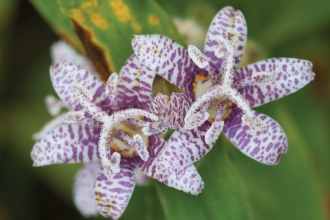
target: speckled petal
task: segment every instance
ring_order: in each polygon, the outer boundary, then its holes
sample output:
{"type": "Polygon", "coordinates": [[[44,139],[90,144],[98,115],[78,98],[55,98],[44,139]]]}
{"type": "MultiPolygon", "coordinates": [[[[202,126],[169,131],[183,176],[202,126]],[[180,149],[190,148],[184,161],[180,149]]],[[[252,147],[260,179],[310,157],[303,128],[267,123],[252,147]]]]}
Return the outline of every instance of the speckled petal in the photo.
{"type": "Polygon", "coordinates": [[[74,95],[72,88],[73,84],[77,83],[83,86],[88,89],[93,96],[92,102],[98,106],[109,114],[111,114],[110,101],[107,96],[103,82],[90,72],[80,66],[64,61],[59,62],[55,62],[51,65],[50,70],[50,74],[52,83],[55,90],[62,101],[68,105],[71,110],[77,111],[83,108],[79,102],[74,95]]]}
{"type": "Polygon", "coordinates": [[[302,60],[293,58],[272,58],[255,63],[244,67],[236,71],[235,76],[235,81],[239,81],[251,77],[253,73],[260,72],[267,72],[275,74],[276,79],[275,83],[267,85],[248,85],[238,91],[245,97],[245,98],[249,103],[251,107],[254,107],[262,105],[274,100],[278,99],[297,91],[298,90],[303,87],[314,79],[315,75],[312,71],[312,63],[306,60],[302,60]]]}
{"type": "Polygon", "coordinates": [[[138,108],[146,110],[151,102],[152,98],[152,86],[154,78],[157,73],[146,66],[138,60],[134,53],[125,63],[120,72],[119,76],[119,80],[117,90],[117,101],[119,105],[120,109],[133,108],[138,108]]]}
{"type": "Polygon", "coordinates": [[[165,111],[166,106],[169,100],[169,97],[160,93],[158,93],[154,98],[152,101],[151,105],[149,107],[148,111],[151,113],[156,115],[164,113],[165,111]]]}
{"type": "Polygon", "coordinates": [[[73,197],[74,203],[81,214],[85,217],[90,217],[98,215],[98,210],[97,205],[95,200],[94,185],[96,179],[98,174],[102,167],[99,161],[94,162],[86,163],[77,173],[75,178],[73,190],[73,197]]]}
{"type": "Polygon", "coordinates": [[[194,70],[195,66],[193,62],[189,57],[188,52],[186,49],[169,38],[162,35],[137,35],[133,38],[132,43],[133,49],[135,53],[139,60],[151,69],[157,72],[161,76],[167,80],[181,89],[188,91],[192,91],[192,84],[194,81],[196,72],[195,74],[194,70]]]}
{"type": "Polygon", "coordinates": [[[226,7],[221,9],[214,18],[208,30],[205,43],[204,52],[208,60],[212,67],[216,69],[220,69],[222,61],[223,60],[215,56],[215,51],[217,51],[219,42],[217,36],[219,35],[230,41],[234,44],[234,51],[235,49],[234,57],[235,65],[238,64],[244,52],[247,36],[247,28],[245,19],[241,11],[236,11],[231,7],[226,7]]]}
{"type": "Polygon", "coordinates": [[[201,159],[211,148],[211,147],[205,144],[205,134],[204,130],[200,130],[194,129],[188,131],[181,127],[179,127],[172,135],[168,141],[166,145],[162,151],[158,156],[158,161],[156,171],[156,179],[157,179],[165,184],[195,195],[199,193],[203,187],[204,184],[196,169],[194,168],[193,163],[201,159]]]}
{"type": "Polygon", "coordinates": [[[284,132],[280,126],[276,121],[269,117],[258,112],[254,112],[255,116],[257,116],[267,125],[267,129],[261,132],[257,132],[253,135],[250,135],[250,131],[249,127],[242,122],[242,116],[243,114],[241,110],[235,109],[226,121],[224,127],[223,132],[234,145],[242,152],[253,159],[264,164],[271,165],[275,165],[279,163],[280,156],[286,153],[288,145],[286,136],[284,132]]]}
{"type": "Polygon", "coordinates": [[[165,140],[156,135],[153,135],[148,137],[148,143],[149,159],[146,161],[141,160],[139,157],[136,157],[136,163],[145,174],[149,176],[154,178],[155,176],[156,166],[157,160],[156,158],[157,156],[161,151],[164,147],[166,142],[165,140]]]}
{"type": "Polygon", "coordinates": [[[94,71],[90,62],[67,43],[63,40],[60,40],[52,44],[51,49],[51,56],[53,61],[65,61],[70,62],[83,67],[84,68],[89,71],[94,71]]]}
{"type": "Polygon", "coordinates": [[[100,214],[105,217],[110,217],[113,219],[117,219],[121,217],[127,206],[134,189],[135,185],[135,177],[134,168],[126,165],[123,166],[122,164],[126,162],[123,159],[120,169],[120,172],[115,175],[113,179],[108,179],[103,170],[100,173],[96,180],[94,188],[95,193],[95,197],[100,214]]]}
{"type": "Polygon", "coordinates": [[[172,129],[176,129],[180,126],[183,126],[184,122],[184,118],[189,109],[193,102],[194,98],[193,99],[193,94],[189,93],[172,93],[171,97],[170,95],[170,100],[166,106],[164,116],[164,121],[167,126],[172,129]]]}
{"type": "Polygon", "coordinates": [[[57,127],[46,135],[46,136],[38,141],[34,146],[31,153],[31,157],[34,162],[33,166],[43,166],[52,164],[65,163],[69,163],[86,162],[99,160],[97,152],[97,147],[100,130],[99,128],[93,128],[87,125],[81,124],[71,124],[67,125],[62,125],[57,127]]]}
{"type": "Polygon", "coordinates": [[[119,110],[118,104],[116,98],[116,93],[118,82],[118,74],[114,72],[114,73],[111,74],[108,79],[106,89],[107,94],[110,100],[110,104],[112,109],[114,112],[119,110]]]}

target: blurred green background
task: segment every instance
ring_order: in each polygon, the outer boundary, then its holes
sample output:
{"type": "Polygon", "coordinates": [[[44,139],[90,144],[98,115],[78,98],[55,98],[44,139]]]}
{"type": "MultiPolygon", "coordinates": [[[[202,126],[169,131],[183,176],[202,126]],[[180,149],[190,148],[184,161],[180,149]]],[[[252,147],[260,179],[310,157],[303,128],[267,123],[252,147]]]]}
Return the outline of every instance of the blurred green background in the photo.
{"type": "MultiPolygon", "coordinates": [[[[272,57],[293,57],[310,60],[314,63],[315,80],[303,89],[282,99],[256,109],[261,112],[270,116],[279,122],[287,134],[289,142],[289,149],[277,167],[264,166],[241,154],[222,134],[213,150],[197,164],[199,170],[205,182],[205,189],[198,197],[188,195],[153,181],[146,187],[137,187],[122,219],[307,219],[330,219],[330,122],[329,118],[330,102],[330,0],[286,0],[268,1],[260,0],[174,1],[157,0],[158,4],[171,16],[183,18],[193,18],[206,30],[214,15],[223,7],[229,5],[242,11],[247,21],[249,46],[247,62],[272,57]]],[[[50,57],[49,52],[50,45],[59,38],[30,2],[25,0],[0,0],[0,161],[0,219],[83,219],[73,205],[71,192],[74,176],[80,164],[50,166],[33,168],[30,153],[33,145],[32,134],[40,130],[51,117],[45,108],[44,99],[47,94],[55,94],[49,76],[50,57]]],[[[40,1],[32,0],[36,6],[40,1]]],[[[57,4],[52,0],[48,4],[57,4]]]]}

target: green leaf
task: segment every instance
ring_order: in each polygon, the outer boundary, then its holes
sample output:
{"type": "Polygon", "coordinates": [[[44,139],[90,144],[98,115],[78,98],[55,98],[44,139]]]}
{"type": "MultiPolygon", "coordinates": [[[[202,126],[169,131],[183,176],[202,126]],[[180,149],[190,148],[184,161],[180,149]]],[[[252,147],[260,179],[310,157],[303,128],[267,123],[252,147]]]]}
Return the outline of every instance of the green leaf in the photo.
{"type": "MultiPolygon", "coordinates": [[[[231,152],[241,174],[243,176],[255,216],[255,219],[275,219],[325,219],[322,201],[320,185],[317,181],[316,174],[313,169],[314,164],[311,163],[311,155],[309,151],[316,147],[313,145],[309,145],[305,138],[313,138],[304,136],[293,117],[288,110],[288,106],[278,102],[276,103],[271,103],[258,109],[274,118],[283,128],[286,133],[289,144],[289,148],[287,154],[282,157],[278,166],[267,166],[250,159],[233,147],[231,152]]],[[[295,110],[293,114],[307,114],[307,110],[302,107],[299,111],[295,110]]],[[[304,129],[307,124],[304,122],[304,129]]],[[[295,105],[300,105],[296,102],[295,105]]],[[[299,117],[300,120],[304,117],[299,117]]],[[[313,128],[308,128],[309,131],[313,128]]],[[[290,111],[295,109],[293,107],[290,111]]]]}
{"type": "Polygon", "coordinates": [[[283,7],[275,13],[273,17],[264,25],[266,27],[259,31],[260,35],[256,36],[259,41],[265,45],[268,49],[272,50],[277,48],[286,43],[289,44],[292,42],[297,41],[298,38],[304,39],[307,35],[314,34],[322,28],[327,27],[330,16],[330,1],[326,0],[319,0],[313,1],[307,0],[303,0],[298,2],[292,1],[286,1],[283,7]]]}
{"type": "Polygon", "coordinates": [[[50,25],[53,29],[56,34],[67,41],[70,44],[77,50],[80,52],[83,52],[81,45],[78,38],[74,32],[69,18],[62,13],[61,12],[59,7],[55,0],[48,1],[38,0],[30,0],[30,1],[39,12],[50,25]]]}
{"type": "Polygon", "coordinates": [[[201,220],[205,219],[209,220],[212,219],[216,220],[221,219],[234,220],[245,219],[251,219],[251,214],[249,208],[249,204],[239,175],[236,169],[222,145],[220,141],[218,141],[209,154],[205,156],[197,166],[200,173],[205,183],[205,187],[201,193],[197,196],[190,195],[183,192],[159,183],[155,184],[159,198],[165,213],[166,219],[172,220],[197,219],[201,220]]]}
{"type": "Polygon", "coordinates": [[[178,33],[170,17],[161,9],[159,5],[152,0],[141,0],[137,1],[121,0],[112,0],[108,1],[94,0],[77,0],[75,1],[57,0],[63,12],[71,18],[74,28],[80,39],[83,45],[87,55],[100,75],[103,80],[107,80],[108,76],[113,72],[119,72],[122,66],[126,60],[133,52],[131,44],[131,40],[135,34],[163,34],[175,40],[181,44],[185,44],[182,38],[178,33]]]}

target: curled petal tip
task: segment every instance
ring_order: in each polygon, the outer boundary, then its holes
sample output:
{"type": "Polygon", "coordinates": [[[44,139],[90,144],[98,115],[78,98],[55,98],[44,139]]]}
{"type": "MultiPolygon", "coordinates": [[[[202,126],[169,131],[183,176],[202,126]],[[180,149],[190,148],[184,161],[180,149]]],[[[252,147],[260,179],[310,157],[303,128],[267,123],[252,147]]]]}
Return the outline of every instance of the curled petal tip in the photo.
{"type": "Polygon", "coordinates": [[[116,174],[120,172],[120,165],[119,167],[121,157],[119,153],[118,152],[114,152],[111,156],[110,160],[108,164],[104,164],[103,167],[108,179],[112,179],[116,174]]]}
{"type": "Polygon", "coordinates": [[[137,134],[133,136],[134,146],[134,147],[137,151],[140,157],[143,161],[147,161],[149,158],[149,153],[145,144],[141,136],[137,134]]]}
{"type": "Polygon", "coordinates": [[[208,119],[209,115],[209,113],[207,112],[198,112],[193,114],[189,116],[191,117],[186,117],[185,120],[184,128],[188,130],[199,127],[201,125],[208,119]]]}

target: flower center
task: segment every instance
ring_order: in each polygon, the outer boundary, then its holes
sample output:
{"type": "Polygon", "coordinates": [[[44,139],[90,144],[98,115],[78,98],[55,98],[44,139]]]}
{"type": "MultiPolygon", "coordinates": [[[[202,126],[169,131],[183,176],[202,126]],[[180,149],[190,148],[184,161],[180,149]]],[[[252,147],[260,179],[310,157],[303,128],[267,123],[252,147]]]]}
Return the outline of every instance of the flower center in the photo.
{"type": "MultiPolygon", "coordinates": [[[[111,148],[119,153],[121,156],[131,158],[136,156],[140,156],[136,149],[130,145],[130,144],[125,141],[120,139],[121,138],[113,138],[110,142],[110,148],[111,148]]],[[[142,133],[134,130],[122,123],[121,122],[118,128],[119,129],[123,131],[131,138],[136,134],[137,134],[141,135],[142,139],[145,144],[146,147],[148,147],[149,141],[148,137],[142,133]]]]}
{"type": "MultiPolygon", "coordinates": [[[[267,128],[265,123],[259,118],[255,116],[248,103],[238,91],[238,89],[250,84],[251,85],[258,85],[269,84],[273,82],[273,74],[265,72],[255,74],[242,81],[233,83],[234,79],[234,46],[231,42],[219,35],[217,40],[219,44],[217,48],[214,52],[215,56],[222,60],[222,64],[218,72],[211,67],[206,56],[199,51],[196,47],[189,45],[188,48],[189,56],[199,68],[203,68],[208,71],[209,75],[211,76],[212,86],[205,86],[200,90],[207,91],[197,99],[186,114],[184,127],[187,129],[193,129],[203,124],[207,120],[213,121],[212,125],[206,133],[205,138],[207,144],[213,144],[223,129],[224,121],[232,113],[232,105],[233,103],[244,112],[242,119],[243,122],[250,127],[250,134],[264,130],[267,128]],[[216,74],[221,74],[222,79],[219,85],[216,79],[216,74]]],[[[196,88],[195,93],[197,97],[197,86],[200,81],[199,76],[195,78],[196,88]]]]}

